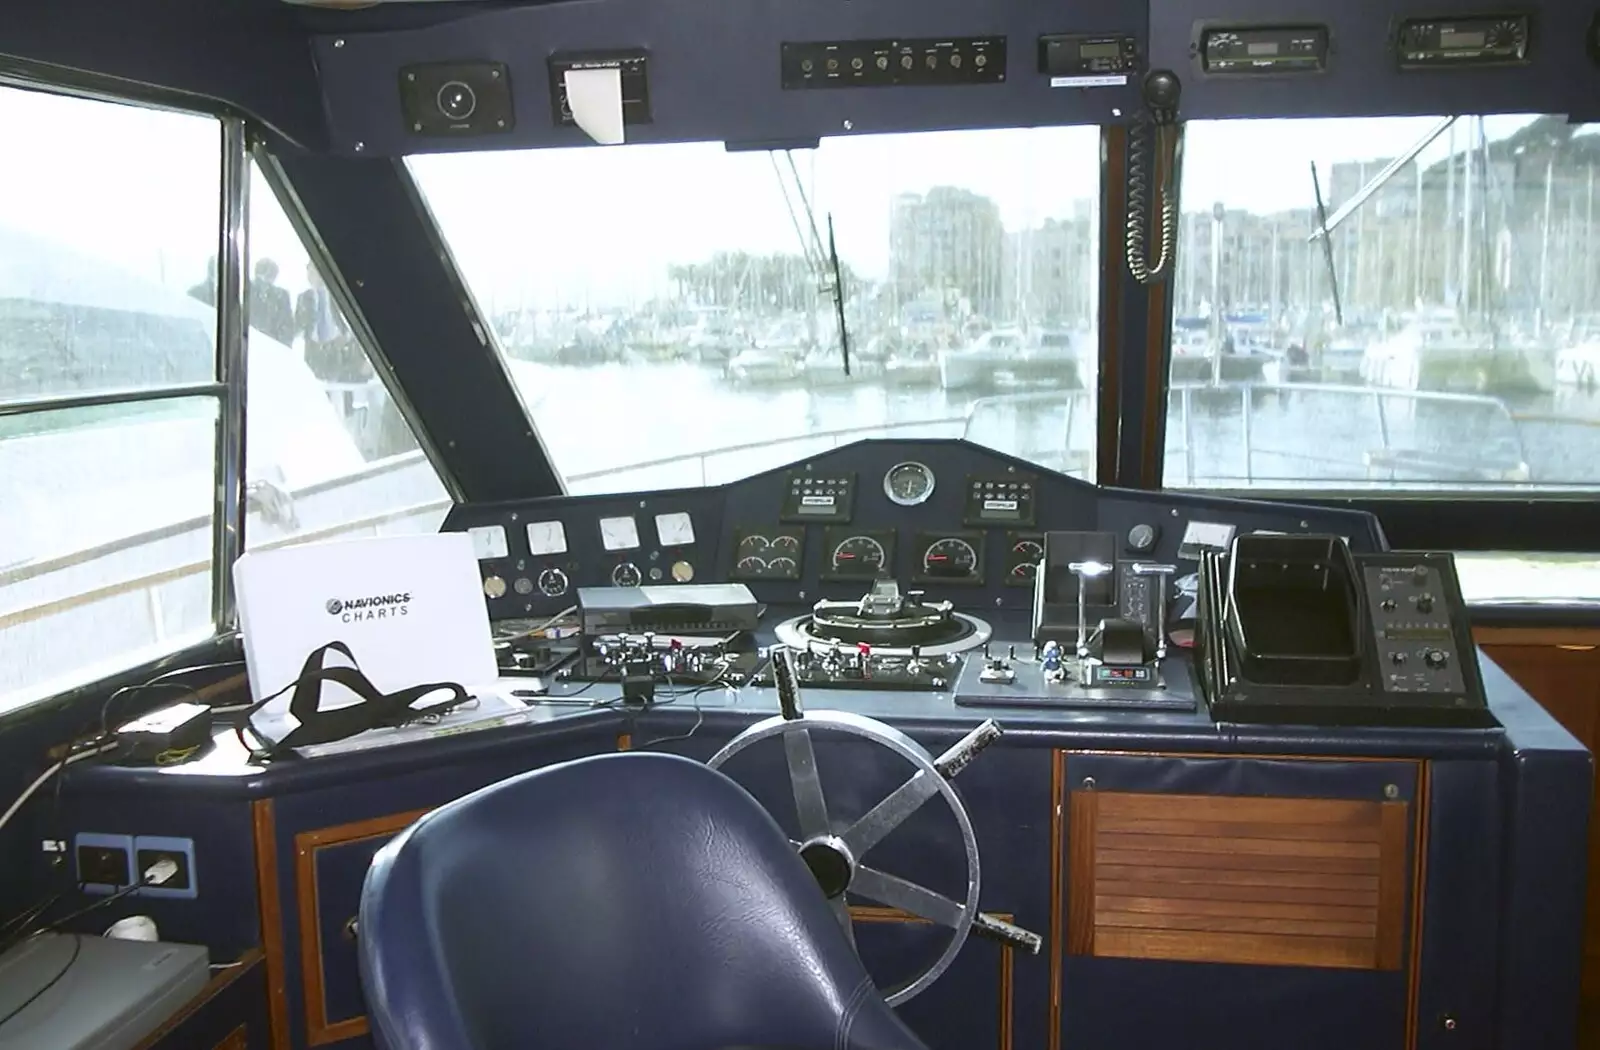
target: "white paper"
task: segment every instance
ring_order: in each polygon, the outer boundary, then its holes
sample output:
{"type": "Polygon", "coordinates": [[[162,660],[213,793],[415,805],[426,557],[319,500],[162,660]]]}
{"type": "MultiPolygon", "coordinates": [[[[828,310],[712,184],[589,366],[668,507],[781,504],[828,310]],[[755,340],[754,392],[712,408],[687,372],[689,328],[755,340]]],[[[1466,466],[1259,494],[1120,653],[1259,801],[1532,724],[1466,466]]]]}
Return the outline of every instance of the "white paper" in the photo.
{"type": "Polygon", "coordinates": [[[568,106],[577,124],[597,143],[603,145],[623,144],[624,138],[621,75],[620,67],[593,69],[569,69],[563,74],[568,106]]]}
{"type": "Polygon", "coordinates": [[[1057,76],[1051,78],[1050,83],[1051,88],[1081,88],[1122,86],[1126,84],[1128,79],[1126,75],[1090,75],[1086,76],[1057,76]]]}

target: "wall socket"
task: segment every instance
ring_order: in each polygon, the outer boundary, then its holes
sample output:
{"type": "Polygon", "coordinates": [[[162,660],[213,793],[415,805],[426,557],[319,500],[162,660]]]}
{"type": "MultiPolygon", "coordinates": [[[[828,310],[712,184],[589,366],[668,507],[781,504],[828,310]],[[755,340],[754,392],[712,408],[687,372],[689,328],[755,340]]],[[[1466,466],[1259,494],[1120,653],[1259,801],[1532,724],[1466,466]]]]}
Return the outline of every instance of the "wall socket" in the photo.
{"type": "Polygon", "coordinates": [[[128,886],[135,878],[133,867],[133,840],[132,836],[91,833],[80,833],[74,836],[74,856],[77,880],[85,894],[108,895],[128,886]]]}
{"type": "Polygon", "coordinates": [[[177,872],[163,884],[140,888],[135,895],[156,898],[196,898],[198,893],[193,839],[156,836],[137,836],[132,841],[135,870],[141,874],[163,859],[169,859],[177,865],[177,872]]]}

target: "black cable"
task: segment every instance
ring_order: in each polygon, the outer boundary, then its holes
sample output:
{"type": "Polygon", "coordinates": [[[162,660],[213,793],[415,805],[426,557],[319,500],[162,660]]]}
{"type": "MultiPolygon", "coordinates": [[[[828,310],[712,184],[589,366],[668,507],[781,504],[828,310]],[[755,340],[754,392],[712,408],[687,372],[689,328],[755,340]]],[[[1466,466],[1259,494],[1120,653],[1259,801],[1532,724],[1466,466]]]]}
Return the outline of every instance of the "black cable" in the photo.
{"type": "Polygon", "coordinates": [[[80,956],[83,944],[83,936],[78,934],[70,934],[74,939],[73,950],[67,961],[51,979],[27,999],[0,1019],[0,1028],[19,1015],[63,979],[80,956]]]}

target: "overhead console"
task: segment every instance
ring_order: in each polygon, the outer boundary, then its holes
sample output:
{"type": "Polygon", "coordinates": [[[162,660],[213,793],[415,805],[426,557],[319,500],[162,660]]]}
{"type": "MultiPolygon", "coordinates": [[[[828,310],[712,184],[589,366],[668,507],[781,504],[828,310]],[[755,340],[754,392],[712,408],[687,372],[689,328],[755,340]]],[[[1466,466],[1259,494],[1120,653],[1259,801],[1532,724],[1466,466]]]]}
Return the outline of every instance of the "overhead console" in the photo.
{"type": "Polygon", "coordinates": [[[1593,10],[1554,3],[1492,7],[1456,0],[1414,6],[1338,4],[1322,0],[1187,0],[1143,6],[1096,0],[1064,7],[1035,0],[970,5],[892,0],[882,4],[664,5],[643,0],[612,0],[604,4],[551,4],[469,12],[422,28],[382,29],[384,15],[365,18],[362,31],[318,36],[314,43],[336,150],[369,156],[450,150],[716,140],[737,149],[808,146],[827,136],[967,128],[1126,123],[1144,114],[1139,81],[1151,69],[1171,70],[1182,84],[1181,119],[1483,113],[1491,112],[1594,114],[1600,41],[1593,10]]]}

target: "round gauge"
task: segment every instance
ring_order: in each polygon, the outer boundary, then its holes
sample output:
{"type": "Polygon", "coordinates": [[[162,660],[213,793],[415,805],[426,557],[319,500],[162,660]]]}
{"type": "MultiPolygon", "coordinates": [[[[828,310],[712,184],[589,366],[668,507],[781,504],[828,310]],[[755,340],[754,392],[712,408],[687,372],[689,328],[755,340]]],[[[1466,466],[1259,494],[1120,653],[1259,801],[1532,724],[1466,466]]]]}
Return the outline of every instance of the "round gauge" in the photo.
{"type": "Polygon", "coordinates": [[[832,554],[832,566],[835,571],[876,573],[884,569],[887,559],[885,549],[878,541],[870,536],[856,535],[847,538],[837,545],[832,554]]]}
{"type": "Polygon", "coordinates": [[[782,534],[774,538],[772,542],[772,548],[791,554],[798,551],[800,545],[798,537],[792,535],[782,534]]]}
{"type": "Polygon", "coordinates": [[[569,581],[565,573],[557,568],[548,568],[541,572],[538,578],[538,585],[540,592],[549,597],[557,597],[566,593],[569,587],[569,581]]]}
{"type": "Polygon", "coordinates": [[[885,494],[892,502],[902,506],[911,506],[923,503],[931,496],[935,486],[935,477],[931,469],[922,463],[909,461],[900,463],[890,468],[884,476],[883,487],[885,494]]]}
{"type": "Polygon", "coordinates": [[[751,534],[742,538],[739,543],[739,550],[758,553],[767,549],[772,545],[766,536],[756,534],[751,534]]]}
{"type": "Polygon", "coordinates": [[[1036,576],[1039,562],[1043,559],[1043,545],[1031,540],[1020,540],[1011,547],[1012,566],[1010,573],[1013,578],[1021,580],[1031,580],[1036,576]]]}
{"type": "Polygon", "coordinates": [[[687,561],[677,561],[671,567],[671,575],[674,581],[680,583],[687,583],[693,580],[695,573],[692,564],[687,561]]]}
{"type": "Polygon", "coordinates": [[[739,559],[736,565],[736,571],[742,575],[748,575],[759,574],[768,568],[768,561],[760,556],[749,555],[739,559]]]}
{"type": "Polygon", "coordinates": [[[492,575],[485,578],[483,582],[483,589],[486,596],[491,599],[497,599],[505,595],[507,588],[506,580],[498,575],[492,575]]]}
{"type": "Polygon", "coordinates": [[[1129,531],[1126,538],[1127,547],[1132,551],[1142,553],[1147,552],[1154,547],[1157,537],[1156,530],[1152,525],[1141,523],[1133,526],[1129,531]]]}
{"type": "Polygon", "coordinates": [[[770,560],[767,564],[767,569],[774,575],[781,578],[798,578],[798,565],[795,560],[786,556],[779,556],[770,560]]]}
{"type": "Polygon", "coordinates": [[[978,555],[973,546],[967,541],[958,537],[947,537],[936,541],[927,548],[923,557],[924,576],[932,577],[963,579],[975,576],[978,570],[978,555]]]}
{"type": "Polygon", "coordinates": [[[613,585],[620,587],[632,587],[640,585],[642,581],[642,575],[637,566],[630,562],[624,562],[615,567],[610,575],[613,585]]]}

